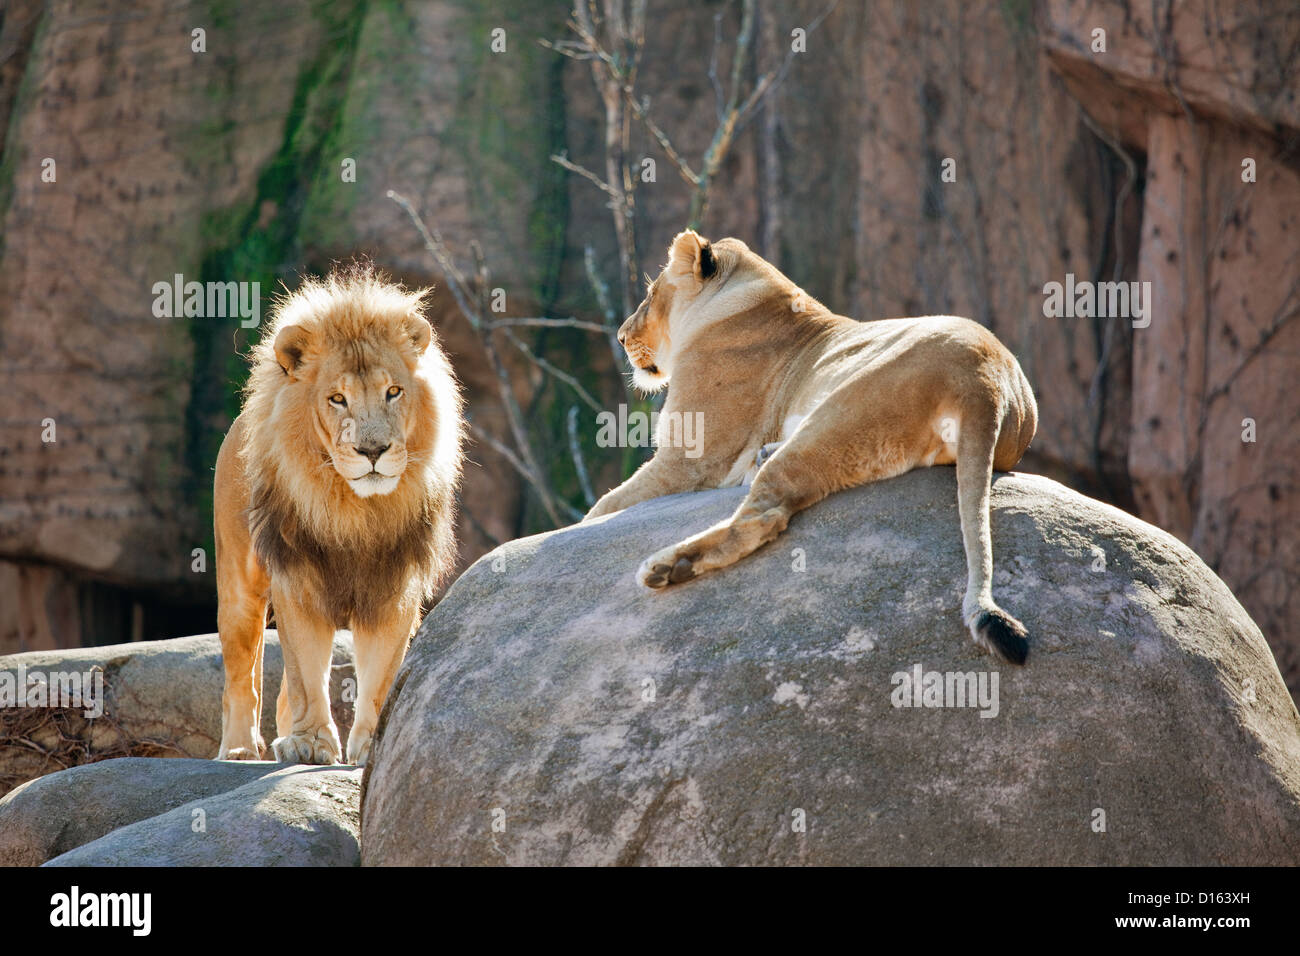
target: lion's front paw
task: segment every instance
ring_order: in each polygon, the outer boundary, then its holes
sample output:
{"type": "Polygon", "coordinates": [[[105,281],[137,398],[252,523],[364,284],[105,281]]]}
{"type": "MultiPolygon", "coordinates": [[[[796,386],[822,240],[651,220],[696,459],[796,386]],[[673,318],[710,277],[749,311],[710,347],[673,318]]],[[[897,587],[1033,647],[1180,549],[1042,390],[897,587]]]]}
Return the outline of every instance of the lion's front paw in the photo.
{"type": "Polygon", "coordinates": [[[260,733],[250,733],[233,731],[229,735],[224,733],[216,760],[230,760],[259,761],[264,759],[263,755],[266,751],[265,743],[260,733]]]}
{"type": "Polygon", "coordinates": [[[640,584],[651,589],[659,589],[689,580],[697,575],[694,565],[694,560],[691,556],[679,554],[674,547],[658,553],[646,559],[638,570],[637,579],[640,584]]]}
{"type": "Polygon", "coordinates": [[[325,765],[339,763],[340,749],[337,734],[332,727],[326,726],[313,731],[297,732],[275,739],[271,745],[277,760],[282,763],[325,765]]]}
{"type": "Polygon", "coordinates": [[[228,760],[235,761],[239,760],[250,761],[259,761],[263,759],[261,749],[255,749],[244,747],[234,747],[218,755],[218,760],[228,760]]]}
{"type": "Polygon", "coordinates": [[[348,739],[346,751],[348,764],[359,766],[364,766],[369,760],[373,738],[373,729],[359,728],[354,725],[348,739]]]}

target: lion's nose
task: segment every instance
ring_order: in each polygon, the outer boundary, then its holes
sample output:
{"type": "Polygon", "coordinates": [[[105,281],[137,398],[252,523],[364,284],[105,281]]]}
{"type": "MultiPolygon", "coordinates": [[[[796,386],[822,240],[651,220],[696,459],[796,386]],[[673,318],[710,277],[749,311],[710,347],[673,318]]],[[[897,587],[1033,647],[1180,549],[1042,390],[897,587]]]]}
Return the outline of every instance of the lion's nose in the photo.
{"type": "Polygon", "coordinates": [[[391,443],[380,446],[379,444],[361,446],[361,445],[356,446],[356,451],[370,460],[372,466],[377,463],[378,458],[391,447],[391,443]]]}
{"type": "Polygon", "coordinates": [[[617,334],[617,339],[620,345],[624,345],[625,343],[627,332],[623,329],[621,327],[617,334]]]}

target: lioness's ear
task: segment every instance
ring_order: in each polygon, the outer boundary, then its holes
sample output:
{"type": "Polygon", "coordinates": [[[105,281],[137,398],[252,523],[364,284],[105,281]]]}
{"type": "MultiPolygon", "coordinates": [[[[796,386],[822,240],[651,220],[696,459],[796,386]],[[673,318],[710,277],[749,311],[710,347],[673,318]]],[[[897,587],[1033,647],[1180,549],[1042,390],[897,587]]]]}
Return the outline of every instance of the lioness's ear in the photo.
{"type": "Polygon", "coordinates": [[[307,329],[299,325],[289,325],[280,329],[274,342],[274,349],[277,361],[286,373],[292,376],[302,364],[311,342],[311,336],[307,329]]]}
{"type": "Polygon", "coordinates": [[[417,354],[423,354],[429,345],[432,337],[432,329],[430,324],[424,316],[418,313],[411,313],[406,317],[404,328],[417,354]]]}
{"type": "Polygon", "coordinates": [[[693,230],[689,229],[677,234],[670,248],[670,261],[679,272],[692,274],[701,280],[706,280],[716,274],[718,267],[717,259],[708,240],[700,236],[693,230]]]}

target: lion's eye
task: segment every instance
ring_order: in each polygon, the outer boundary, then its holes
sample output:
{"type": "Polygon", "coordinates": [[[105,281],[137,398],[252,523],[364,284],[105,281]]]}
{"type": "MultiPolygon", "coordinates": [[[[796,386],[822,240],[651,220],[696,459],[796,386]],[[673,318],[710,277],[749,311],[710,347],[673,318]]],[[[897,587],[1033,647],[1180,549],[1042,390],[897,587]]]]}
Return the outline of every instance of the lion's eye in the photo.
{"type": "Polygon", "coordinates": [[[387,390],[386,396],[389,401],[395,400],[397,398],[403,393],[403,389],[400,386],[392,385],[387,390]]]}
{"type": "Polygon", "coordinates": [[[346,407],[346,397],[341,393],[334,393],[328,399],[331,404],[340,407],[346,407]]]}

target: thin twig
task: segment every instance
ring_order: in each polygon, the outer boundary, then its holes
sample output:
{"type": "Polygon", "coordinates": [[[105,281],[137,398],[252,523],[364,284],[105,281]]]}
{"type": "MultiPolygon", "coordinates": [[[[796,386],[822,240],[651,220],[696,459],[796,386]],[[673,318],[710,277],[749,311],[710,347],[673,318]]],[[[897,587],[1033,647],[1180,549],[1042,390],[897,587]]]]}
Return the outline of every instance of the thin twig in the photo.
{"type": "MultiPolygon", "coordinates": [[[[533,487],[540,490],[542,486],[539,477],[530,470],[510,448],[473,423],[469,423],[469,429],[475,436],[504,457],[511,466],[533,487]]],[[[579,519],[583,518],[583,513],[561,499],[555,503],[572,519],[579,519]]],[[[558,517],[555,521],[556,527],[561,526],[558,517]]]]}
{"type": "Polygon", "coordinates": [[[667,134],[655,123],[648,113],[648,104],[640,102],[626,90],[628,104],[637,118],[657,141],[665,154],[684,180],[693,188],[700,187],[700,175],[693,170],[688,162],[675,148],[667,134]]]}
{"type": "Polygon", "coordinates": [[[570,453],[584,498],[588,507],[592,506],[596,499],[591,484],[577,435],[578,406],[570,406],[567,416],[567,428],[570,453]]]}
{"type": "Polygon", "coordinates": [[[566,154],[551,154],[550,159],[562,167],[583,177],[600,189],[617,202],[623,202],[623,198],[610,186],[594,172],[569,160],[566,154]]]}
{"type": "Polygon", "coordinates": [[[573,318],[520,317],[495,320],[488,323],[487,327],[492,330],[509,327],[563,327],[574,328],[602,334],[606,331],[606,326],[573,318]]]}
{"type": "Polygon", "coordinates": [[[408,199],[392,190],[388,190],[387,196],[403,208],[420,233],[427,249],[438,264],[461,311],[474,329],[478,330],[482,322],[482,317],[469,303],[469,293],[466,280],[453,261],[436,229],[430,229],[416,212],[408,199]]]}
{"type": "Polygon", "coordinates": [[[472,434],[507,460],[517,473],[531,485],[536,485],[538,478],[519,457],[513,450],[471,421],[468,426],[472,434]]]}
{"type": "Polygon", "coordinates": [[[468,521],[478,533],[490,543],[493,547],[497,547],[504,543],[501,539],[491,532],[474,514],[464,501],[462,496],[457,494],[458,513],[468,521]]]}
{"type": "Polygon", "coordinates": [[[533,352],[531,348],[507,328],[502,330],[510,341],[532,362],[540,368],[569,385],[579,396],[588,405],[598,412],[603,410],[602,406],[593,398],[575,377],[559,368],[549,361],[533,352]]]}
{"type": "Polygon", "coordinates": [[[594,290],[598,304],[605,321],[605,331],[613,359],[615,369],[621,372],[626,356],[617,338],[618,317],[610,300],[608,285],[601,279],[595,266],[593,247],[589,243],[584,250],[584,266],[588,279],[594,290]]]}

